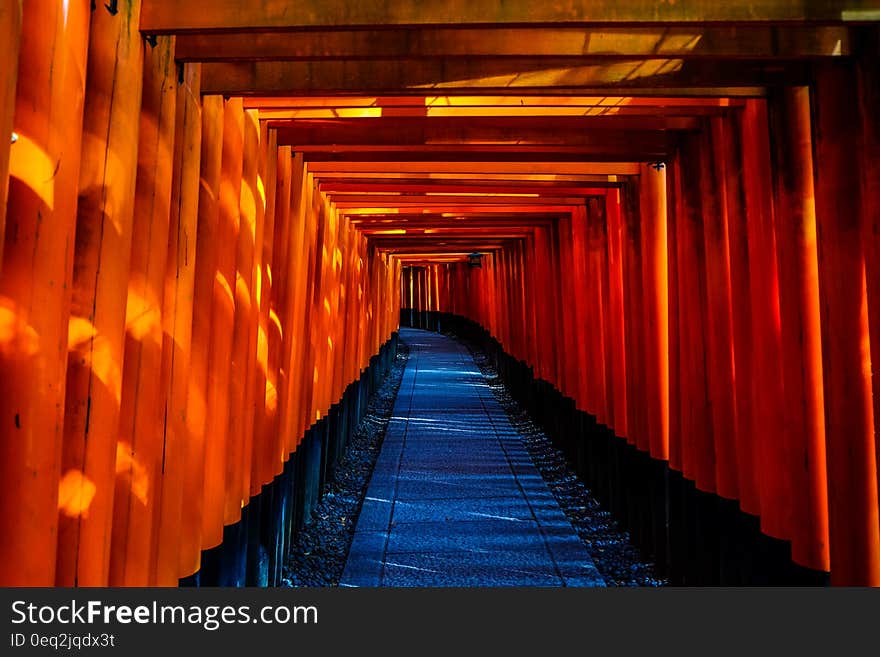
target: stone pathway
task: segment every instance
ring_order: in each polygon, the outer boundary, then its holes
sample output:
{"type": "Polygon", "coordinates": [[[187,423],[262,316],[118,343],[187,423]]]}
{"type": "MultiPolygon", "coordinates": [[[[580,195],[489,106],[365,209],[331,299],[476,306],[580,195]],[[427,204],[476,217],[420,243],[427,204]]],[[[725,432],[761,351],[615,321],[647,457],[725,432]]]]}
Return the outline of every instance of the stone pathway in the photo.
{"type": "Polygon", "coordinates": [[[581,542],[530,459],[526,449],[465,348],[441,334],[401,328],[400,337],[409,344],[410,355],[381,450],[364,501],[340,586],[604,586],[604,582],[581,542]]]}

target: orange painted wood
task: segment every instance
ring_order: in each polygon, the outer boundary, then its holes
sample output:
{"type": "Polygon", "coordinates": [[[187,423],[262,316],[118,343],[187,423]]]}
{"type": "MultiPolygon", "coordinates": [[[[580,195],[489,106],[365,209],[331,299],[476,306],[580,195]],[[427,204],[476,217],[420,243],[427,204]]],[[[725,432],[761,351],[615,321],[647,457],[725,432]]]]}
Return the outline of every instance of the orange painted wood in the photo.
{"type": "Polygon", "coordinates": [[[614,387],[613,369],[614,365],[610,294],[610,286],[608,262],[608,222],[605,204],[599,199],[592,198],[588,204],[591,227],[591,256],[593,267],[594,300],[596,311],[595,325],[596,339],[596,374],[598,394],[597,399],[599,407],[597,418],[600,422],[613,429],[614,407],[614,387]]]}
{"type": "Polygon", "coordinates": [[[88,500],[80,496],[82,471],[61,471],[71,283],[89,22],[88,4],[84,0],[70,3],[66,16],[58,2],[28,2],[23,10],[13,128],[20,138],[10,149],[6,228],[0,293],[0,473],[6,494],[0,495],[0,515],[3,519],[4,540],[0,541],[0,585],[54,585],[59,508],[75,516],[88,500]]]}
{"type": "Polygon", "coordinates": [[[733,310],[732,334],[734,357],[735,386],[733,391],[736,401],[735,415],[737,447],[737,475],[740,509],[755,516],[760,515],[760,495],[757,457],[759,446],[756,442],[754,409],[752,400],[753,378],[753,340],[751,312],[745,310],[751,307],[751,291],[747,220],[745,210],[742,149],[738,131],[733,118],[727,117],[728,129],[724,131],[724,166],[727,215],[728,219],[728,246],[730,262],[731,302],[733,310]]]}
{"type": "Polygon", "coordinates": [[[681,335],[678,270],[678,218],[681,213],[681,170],[680,157],[678,154],[667,163],[667,243],[669,326],[669,467],[679,471],[683,471],[682,444],[681,365],[681,335]]]}
{"type": "Polygon", "coordinates": [[[252,441],[253,411],[247,404],[249,382],[250,336],[255,310],[253,294],[253,269],[256,232],[256,176],[257,154],[259,148],[257,126],[249,117],[249,110],[236,119],[242,129],[242,158],[237,203],[238,211],[232,214],[237,241],[235,247],[235,271],[233,280],[234,310],[230,358],[226,468],[224,524],[233,524],[240,519],[242,505],[250,496],[245,497],[242,484],[245,470],[249,473],[249,449],[252,441]]]}
{"type": "Polygon", "coordinates": [[[757,449],[755,455],[756,477],[760,490],[761,530],[773,537],[787,539],[791,537],[791,490],[784,445],[785,437],[781,333],[775,239],[772,218],[771,178],[766,107],[764,100],[748,100],[742,114],[738,137],[742,147],[743,179],[748,238],[753,357],[752,380],[752,406],[754,410],[753,442],[757,449]]]}
{"type": "Polygon", "coordinates": [[[290,332],[294,330],[286,320],[281,319],[285,316],[286,300],[282,293],[290,283],[287,271],[290,225],[292,169],[292,164],[290,147],[281,147],[276,149],[276,183],[274,233],[273,238],[271,308],[273,314],[273,333],[277,338],[273,352],[276,376],[276,426],[271,450],[272,456],[272,476],[280,473],[288,453],[287,444],[288,437],[284,426],[287,416],[287,393],[290,368],[285,359],[285,340],[291,340],[290,332]]]}
{"type": "Polygon", "coordinates": [[[677,244],[679,264],[679,319],[682,333],[681,354],[682,471],[686,478],[693,480],[699,489],[708,492],[715,492],[715,454],[707,386],[707,354],[706,257],[704,241],[704,219],[702,213],[700,193],[700,144],[696,135],[688,135],[682,139],[680,152],[682,178],[681,211],[677,223],[677,244]]]}
{"type": "Polygon", "coordinates": [[[864,251],[861,238],[862,189],[858,167],[861,135],[858,103],[851,102],[858,85],[855,71],[845,66],[825,64],[816,68],[814,131],[816,160],[823,164],[815,174],[816,215],[819,232],[819,276],[826,420],[826,442],[829,483],[830,555],[832,583],[839,585],[880,585],[880,524],[878,520],[878,490],[875,433],[872,398],[870,344],[864,251]]]}
{"type": "MultiPolygon", "coordinates": [[[[254,240],[250,281],[251,315],[249,319],[248,348],[248,370],[245,406],[248,423],[246,430],[246,443],[244,447],[244,461],[242,469],[241,494],[243,502],[247,502],[251,497],[254,486],[252,481],[253,475],[255,443],[258,439],[256,431],[257,396],[264,397],[264,382],[259,376],[258,349],[260,326],[260,294],[265,218],[265,192],[263,187],[262,174],[264,159],[263,141],[267,135],[261,124],[258,110],[247,110],[245,114],[246,118],[246,145],[249,138],[256,144],[251,168],[245,160],[245,177],[252,186],[251,190],[255,207],[254,240]],[[250,121],[252,129],[248,131],[250,121]]],[[[245,196],[243,191],[242,199],[244,204],[245,196]]]]}
{"type": "MultiPolygon", "coordinates": [[[[573,273],[576,288],[575,299],[575,320],[578,327],[587,327],[592,313],[590,302],[588,274],[588,234],[587,211],[586,206],[581,206],[573,211],[572,216],[573,258],[574,262],[573,273]]],[[[578,342],[578,409],[593,413],[593,407],[590,382],[593,375],[590,366],[592,362],[590,332],[580,334],[578,342]]],[[[525,329],[529,337],[529,349],[532,354],[536,348],[534,333],[527,324],[525,329]]]]}
{"type": "Polygon", "coordinates": [[[166,398],[163,454],[162,504],[156,547],[156,585],[174,586],[181,575],[178,556],[183,518],[182,506],[191,500],[182,498],[190,471],[186,459],[188,455],[189,433],[187,424],[194,303],[196,254],[198,226],[199,175],[201,136],[199,107],[200,85],[200,65],[195,64],[184,67],[177,100],[178,117],[175,135],[175,164],[172,179],[172,194],[163,318],[164,330],[162,379],[168,391],[166,398]]]}
{"type": "Polygon", "coordinates": [[[311,190],[304,187],[303,200],[305,212],[303,254],[308,247],[307,266],[302,276],[304,307],[302,337],[303,352],[301,369],[303,380],[300,405],[299,421],[301,426],[297,436],[293,436],[291,440],[294,446],[298,445],[300,435],[314,423],[316,418],[316,408],[314,404],[314,389],[316,358],[316,353],[313,347],[313,332],[319,319],[317,286],[319,281],[321,252],[320,245],[319,217],[314,204],[314,200],[311,190]]]}
{"type": "Polygon", "coordinates": [[[631,257],[625,262],[624,253],[628,245],[631,224],[638,225],[632,216],[623,217],[624,212],[620,190],[614,189],[608,192],[605,198],[605,214],[607,222],[607,257],[608,299],[606,329],[606,353],[609,357],[605,380],[610,397],[608,422],[618,436],[625,438],[634,445],[637,437],[629,423],[629,397],[634,391],[630,388],[636,380],[636,374],[629,372],[636,337],[632,332],[633,308],[630,303],[632,292],[629,277],[638,264],[631,257]]]}
{"type": "Polygon", "coordinates": [[[323,198],[316,194],[314,200],[318,221],[317,263],[313,317],[316,321],[312,328],[311,342],[314,355],[313,377],[314,385],[312,404],[312,421],[317,421],[324,417],[330,396],[328,382],[332,372],[328,366],[330,352],[328,339],[331,317],[330,295],[331,291],[332,245],[333,218],[323,198]]]}
{"type": "Polygon", "coordinates": [[[727,206],[726,201],[726,174],[724,152],[726,126],[721,119],[713,117],[704,125],[701,142],[700,177],[700,192],[705,254],[707,306],[707,368],[715,465],[716,493],[727,499],[737,499],[738,493],[735,383],[732,306],[727,206]]]}
{"type": "Polygon", "coordinates": [[[198,143],[199,171],[197,206],[198,225],[196,237],[196,253],[191,340],[189,393],[187,403],[187,428],[189,437],[185,457],[186,477],[184,487],[180,543],[179,568],[181,577],[188,576],[199,570],[205,498],[206,459],[209,383],[212,358],[211,343],[214,298],[218,261],[219,199],[223,138],[223,99],[218,96],[206,96],[202,98],[201,113],[197,111],[198,105],[191,106],[187,103],[189,96],[179,89],[176,141],[176,168],[182,167],[179,139],[187,126],[194,130],[199,126],[200,138],[198,143]]]}
{"type": "Polygon", "coordinates": [[[874,435],[877,473],[880,473],[880,373],[880,283],[880,184],[880,171],[876,165],[880,154],[880,131],[876,119],[877,108],[880,104],[880,75],[875,64],[880,53],[880,39],[875,31],[866,36],[858,66],[859,75],[858,89],[861,126],[861,143],[860,160],[862,207],[862,239],[865,256],[866,276],[866,288],[868,303],[871,358],[873,377],[873,401],[874,435]]]}
{"type": "Polygon", "coordinates": [[[337,2],[329,4],[315,0],[305,0],[299,12],[291,14],[284,0],[264,0],[258,5],[240,0],[219,0],[213,13],[201,11],[195,6],[180,7],[171,0],[149,0],[144,8],[144,17],[147,28],[158,32],[184,29],[195,32],[224,29],[263,28],[267,31],[345,25],[369,26],[450,25],[460,28],[466,25],[496,23],[505,27],[522,23],[552,24],[569,22],[598,24],[608,28],[656,21],[706,23],[733,21],[753,22],[796,22],[810,20],[834,21],[839,19],[839,3],[808,6],[783,2],[766,3],[755,7],[736,4],[707,4],[692,0],[658,8],[656,12],[646,13],[642,4],[621,4],[612,0],[600,0],[590,3],[538,5],[523,1],[511,2],[492,0],[477,6],[463,6],[452,15],[447,8],[415,6],[404,0],[372,0],[348,8],[343,22],[340,18],[337,2]]]}
{"type": "MultiPolygon", "coordinates": [[[[553,381],[558,389],[563,390],[567,383],[567,362],[568,352],[565,340],[565,324],[569,319],[563,308],[567,300],[563,279],[568,273],[561,265],[560,230],[558,221],[551,226],[551,262],[552,266],[554,311],[555,321],[553,327],[554,331],[552,338],[556,346],[556,365],[553,381]]],[[[507,287],[508,283],[505,270],[499,271],[498,289],[502,291],[507,287]]],[[[506,324],[506,307],[503,306],[499,322],[506,324]]],[[[503,250],[498,253],[503,254],[503,250]]]]}
{"type": "Polygon", "coordinates": [[[86,85],[71,310],[71,333],[79,333],[69,355],[66,387],[65,432],[62,470],[83,473],[76,495],[82,496],[92,490],[91,502],[72,514],[62,510],[59,520],[59,539],[56,581],[59,585],[105,586],[108,580],[125,333],[126,304],[129,277],[139,122],[143,77],[143,42],[137,27],[141,0],[126,0],[118,4],[118,14],[112,14],[105,8],[92,12],[86,85]]]}
{"type": "Polygon", "coordinates": [[[15,106],[19,54],[22,26],[22,0],[11,0],[0,5],[0,61],[4,62],[4,77],[0,86],[0,272],[2,272],[2,257],[5,234],[5,222],[8,187],[9,162],[13,128],[13,117],[15,106]]]}
{"type": "Polygon", "coordinates": [[[143,71],[143,95],[140,117],[136,187],[133,214],[131,259],[126,312],[126,330],[123,367],[109,574],[110,586],[148,586],[151,582],[153,534],[158,532],[158,510],[161,506],[161,480],[163,461],[165,390],[161,386],[161,377],[155,376],[162,368],[163,325],[162,318],[171,198],[177,86],[177,67],[174,61],[174,37],[159,37],[155,46],[146,48],[143,71]]]}
{"type": "Polygon", "coordinates": [[[342,230],[341,219],[335,208],[331,208],[332,224],[331,271],[330,316],[328,342],[328,395],[326,401],[328,413],[332,404],[338,400],[342,392],[341,369],[341,351],[343,323],[337,320],[341,315],[342,254],[344,238],[342,230]]]}
{"type": "Polygon", "coordinates": [[[276,445],[278,400],[278,351],[281,339],[281,327],[272,316],[272,293],[273,279],[272,260],[275,225],[275,191],[277,168],[277,142],[275,132],[268,129],[265,123],[261,121],[261,162],[260,175],[266,196],[264,214],[263,235],[258,273],[259,277],[259,321],[256,360],[254,439],[254,452],[250,491],[251,496],[258,493],[261,486],[270,482],[275,474],[275,455],[273,449],[276,445]]]}
{"type": "Polygon", "coordinates": [[[222,541],[227,490],[227,458],[229,437],[230,356],[232,347],[235,307],[234,293],[241,185],[244,115],[240,98],[225,100],[223,111],[223,143],[219,195],[219,223],[215,238],[218,242],[211,325],[211,348],[208,374],[205,461],[205,484],[202,532],[202,549],[214,548],[222,541]]]}
{"type": "Polygon", "coordinates": [[[825,411],[823,383],[817,240],[809,88],[789,88],[770,98],[771,138],[774,148],[774,199],[781,314],[786,432],[792,446],[790,467],[793,493],[800,502],[793,507],[792,559],[803,566],[823,571],[830,570],[828,543],[828,513],[825,438],[825,411]]]}
{"type": "Polygon", "coordinates": [[[669,320],[667,240],[667,188],[666,170],[643,165],[640,169],[639,180],[639,210],[641,218],[642,244],[643,324],[645,340],[644,362],[648,440],[651,454],[656,459],[667,460],[669,456],[669,369],[670,365],[669,348],[669,320]]]}
{"type": "MultiPolygon", "coordinates": [[[[641,218],[637,192],[634,186],[630,185],[623,189],[622,215],[619,220],[621,224],[621,258],[623,286],[623,326],[620,332],[624,338],[625,372],[622,390],[626,402],[622,414],[626,419],[626,436],[629,443],[646,452],[651,448],[647,425],[647,402],[645,386],[646,380],[643,293],[642,270],[643,266],[641,218]]],[[[615,399],[622,393],[615,391],[615,399]]],[[[615,409],[615,421],[618,414],[615,409]]]]}

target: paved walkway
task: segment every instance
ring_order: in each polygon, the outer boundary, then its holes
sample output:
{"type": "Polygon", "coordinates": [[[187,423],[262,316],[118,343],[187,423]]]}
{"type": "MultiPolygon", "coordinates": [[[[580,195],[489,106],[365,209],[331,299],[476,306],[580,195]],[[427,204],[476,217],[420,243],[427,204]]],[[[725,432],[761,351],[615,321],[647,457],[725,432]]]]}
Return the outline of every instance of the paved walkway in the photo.
{"type": "Polygon", "coordinates": [[[604,586],[586,550],[528,457],[524,446],[465,348],[440,334],[402,328],[401,337],[410,346],[410,354],[381,451],[371,479],[340,585],[350,586],[604,586]]]}

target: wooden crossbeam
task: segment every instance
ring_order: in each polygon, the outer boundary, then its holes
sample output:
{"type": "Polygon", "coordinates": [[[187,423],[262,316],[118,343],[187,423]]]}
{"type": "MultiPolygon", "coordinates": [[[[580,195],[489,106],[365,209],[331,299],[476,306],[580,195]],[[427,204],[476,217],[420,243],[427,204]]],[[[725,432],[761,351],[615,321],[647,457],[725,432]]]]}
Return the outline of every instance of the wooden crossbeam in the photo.
{"type": "Polygon", "coordinates": [[[423,94],[430,90],[441,90],[445,93],[501,92],[548,91],[564,88],[575,89],[584,94],[587,89],[615,88],[620,89],[661,88],[669,95],[668,89],[748,87],[752,88],[784,83],[805,85],[809,80],[809,66],[799,62],[712,61],[666,58],[572,63],[571,59],[537,58],[511,58],[490,60],[479,58],[433,58],[421,60],[370,60],[213,62],[203,64],[202,83],[204,93],[282,95],[319,93],[374,92],[399,93],[403,90],[423,94]]]}
{"type": "Polygon", "coordinates": [[[360,161],[374,162],[378,159],[389,164],[399,161],[409,161],[416,159],[425,163],[457,161],[463,163],[493,161],[499,163],[566,163],[575,164],[587,161],[592,163],[613,162],[624,160],[635,162],[664,161],[669,151],[667,147],[646,150],[648,146],[628,143],[594,146],[544,145],[523,145],[517,146],[498,144],[479,145],[467,144],[457,145],[453,144],[429,145],[420,147],[408,146],[301,146],[309,163],[354,164],[360,161]]]}
{"type": "Polygon", "coordinates": [[[441,192],[448,193],[492,194],[505,193],[518,193],[544,195],[586,195],[604,194],[606,190],[600,187],[554,183],[529,183],[525,182],[500,184],[482,184],[475,182],[466,182],[427,180],[405,183],[397,183],[393,181],[345,182],[332,180],[320,182],[319,189],[323,192],[334,195],[371,193],[402,194],[441,192]]]}
{"type": "Polygon", "coordinates": [[[480,183],[505,184],[515,183],[536,186],[572,183],[588,184],[596,187],[611,186],[618,186],[622,177],[614,175],[570,174],[512,174],[495,173],[491,174],[417,173],[370,172],[364,173],[340,172],[324,172],[315,177],[322,182],[367,184],[385,182],[409,182],[417,184],[444,183],[448,184],[471,185],[480,183]]]}
{"type": "Polygon", "coordinates": [[[624,131],[696,130],[699,126],[699,119],[685,116],[669,117],[643,116],[639,117],[613,116],[536,116],[502,117],[498,116],[444,117],[392,116],[379,118],[300,119],[270,122],[270,126],[278,130],[279,143],[295,145],[322,144],[368,144],[385,143],[394,144],[444,142],[454,141],[463,143],[496,139],[517,143],[574,143],[588,131],[593,130],[619,138],[624,131]]]}
{"type": "Polygon", "coordinates": [[[481,195],[424,195],[343,194],[339,195],[328,194],[329,198],[340,208],[367,207],[409,207],[427,205],[439,205],[443,204],[458,205],[464,204],[476,206],[485,205],[503,205],[526,202],[532,205],[578,205],[583,203],[583,196],[559,197],[555,196],[481,195]]]}
{"type": "Polygon", "coordinates": [[[484,26],[479,28],[437,27],[413,29],[327,30],[303,32],[219,33],[183,34],[177,38],[176,58],[185,61],[364,59],[415,59],[435,57],[570,57],[580,59],[586,57],[606,59],[666,57],[724,59],[792,59],[850,55],[850,30],[845,26],[801,25],[780,27],[763,25],[714,25],[681,27],[496,27],[484,26]]]}
{"type": "Polygon", "coordinates": [[[144,0],[141,15],[141,29],[148,33],[158,33],[215,30],[258,30],[311,28],[335,26],[381,26],[519,24],[579,24],[602,25],[627,24],[700,24],[717,22],[760,23],[810,22],[839,23],[848,20],[867,20],[877,16],[877,5],[870,0],[814,0],[809,2],[785,0],[733,0],[726,2],[711,0],[681,0],[661,3],[654,0],[568,0],[564,2],[536,2],[532,0],[455,0],[439,3],[430,3],[411,0],[300,0],[293,5],[287,0],[212,0],[210,8],[198,3],[181,3],[177,0],[144,0]]]}
{"type": "Polygon", "coordinates": [[[357,173],[392,172],[401,173],[424,173],[487,174],[549,174],[572,175],[637,175],[639,171],[639,164],[631,161],[599,162],[559,162],[551,161],[507,162],[491,160],[475,161],[462,161],[452,160],[428,162],[415,160],[390,162],[386,161],[332,162],[309,162],[308,169],[311,173],[320,174],[327,172],[352,174],[357,173]]]}
{"type": "Polygon", "coordinates": [[[547,95],[529,94],[495,95],[491,94],[469,95],[402,95],[370,96],[356,95],[334,96],[251,96],[243,98],[244,108],[266,110],[323,109],[334,111],[341,109],[388,109],[419,108],[434,109],[462,107],[482,108],[563,107],[576,107],[590,109],[636,108],[682,110],[682,114],[687,115],[700,108],[722,108],[744,105],[744,101],[738,98],[686,96],[655,96],[645,97],[622,95],[581,95],[576,93],[547,95]]]}

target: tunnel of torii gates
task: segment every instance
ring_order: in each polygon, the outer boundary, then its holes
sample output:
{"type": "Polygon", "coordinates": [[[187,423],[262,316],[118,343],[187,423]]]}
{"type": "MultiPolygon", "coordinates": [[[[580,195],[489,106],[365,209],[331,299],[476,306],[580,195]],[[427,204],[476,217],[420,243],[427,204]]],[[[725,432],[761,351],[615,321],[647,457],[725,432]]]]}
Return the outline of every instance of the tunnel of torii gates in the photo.
{"type": "Polygon", "coordinates": [[[775,549],[792,572],[840,585],[879,585],[878,448],[880,333],[880,4],[871,0],[646,1],[642,0],[414,2],[410,0],[111,0],[1,0],[0,10],[0,239],[0,582],[4,585],[175,585],[200,572],[208,584],[224,559],[252,567],[255,550],[269,553],[268,583],[276,582],[285,549],[338,455],[334,450],[364,412],[366,397],[391,364],[399,322],[435,329],[458,326],[489,345],[514,389],[551,404],[567,428],[567,448],[623,517],[649,518],[644,537],[662,565],[696,561],[707,566],[691,583],[717,583],[720,563],[757,563],[775,549]]]}

